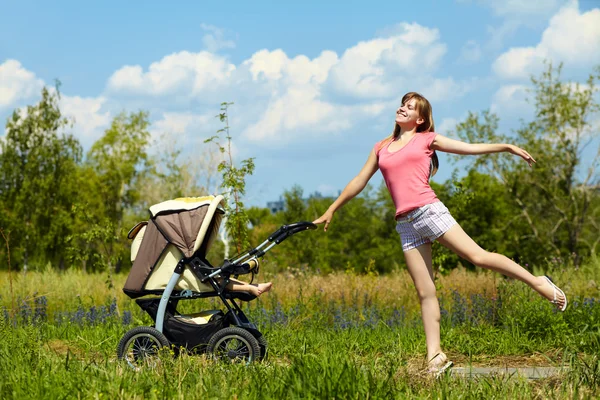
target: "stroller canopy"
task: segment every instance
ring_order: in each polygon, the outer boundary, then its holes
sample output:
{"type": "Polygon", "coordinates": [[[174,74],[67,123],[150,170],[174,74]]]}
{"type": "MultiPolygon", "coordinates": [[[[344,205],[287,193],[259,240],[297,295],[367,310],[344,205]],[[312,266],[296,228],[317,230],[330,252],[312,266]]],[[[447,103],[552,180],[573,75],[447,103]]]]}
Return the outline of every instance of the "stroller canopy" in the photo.
{"type": "Polygon", "coordinates": [[[138,229],[139,225],[130,232],[129,237],[140,244],[136,249],[136,254],[132,254],[133,264],[123,291],[131,297],[138,297],[149,293],[145,288],[146,284],[157,266],[163,264],[165,250],[170,247],[169,252],[173,252],[172,245],[181,253],[180,259],[184,257],[190,257],[195,254],[204,258],[217,235],[224,212],[224,198],[220,196],[180,198],[163,202],[149,207],[150,219],[145,227],[138,229]],[[139,235],[143,235],[141,241],[137,240],[139,235]]]}

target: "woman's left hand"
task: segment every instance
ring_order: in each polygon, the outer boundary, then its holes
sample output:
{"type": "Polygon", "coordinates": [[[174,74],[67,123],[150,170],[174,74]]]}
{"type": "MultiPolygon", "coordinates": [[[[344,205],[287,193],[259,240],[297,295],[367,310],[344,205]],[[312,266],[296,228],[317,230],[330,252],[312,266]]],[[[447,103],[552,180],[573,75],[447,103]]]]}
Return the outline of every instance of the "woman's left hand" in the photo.
{"type": "Polygon", "coordinates": [[[531,166],[536,162],[533,158],[528,152],[521,148],[517,146],[513,145],[509,145],[509,152],[522,158],[531,166]]]}

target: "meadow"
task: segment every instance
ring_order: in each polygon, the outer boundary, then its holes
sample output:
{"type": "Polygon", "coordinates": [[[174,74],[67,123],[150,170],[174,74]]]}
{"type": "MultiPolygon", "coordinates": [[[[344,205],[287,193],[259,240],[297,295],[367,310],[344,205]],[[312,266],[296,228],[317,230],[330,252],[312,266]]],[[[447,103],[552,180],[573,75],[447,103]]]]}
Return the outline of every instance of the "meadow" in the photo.
{"type": "MultiPolygon", "coordinates": [[[[273,280],[274,289],[259,299],[244,305],[244,310],[259,327],[269,343],[268,358],[248,366],[218,362],[202,355],[162,356],[158,367],[134,372],[116,358],[116,347],[122,335],[132,327],[151,324],[151,319],[121,292],[126,275],[87,274],[71,271],[60,273],[53,270],[23,273],[0,272],[0,399],[44,398],[177,399],[205,398],[270,399],[296,398],[339,399],[394,398],[521,398],[600,398],[600,261],[594,260],[577,269],[550,264],[546,268],[569,296],[570,305],[565,313],[559,313],[546,301],[523,284],[486,271],[472,272],[459,268],[447,275],[435,277],[442,308],[442,345],[457,366],[548,366],[567,367],[560,375],[545,379],[531,380],[498,375],[471,379],[449,376],[434,380],[423,375],[425,346],[416,293],[408,275],[402,271],[390,275],[338,273],[321,276],[304,269],[293,269],[274,275],[261,271],[260,281],[273,280]]],[[[213,300],[195,300],[186,307],[202,309],[219,307],[213,300]]]]}

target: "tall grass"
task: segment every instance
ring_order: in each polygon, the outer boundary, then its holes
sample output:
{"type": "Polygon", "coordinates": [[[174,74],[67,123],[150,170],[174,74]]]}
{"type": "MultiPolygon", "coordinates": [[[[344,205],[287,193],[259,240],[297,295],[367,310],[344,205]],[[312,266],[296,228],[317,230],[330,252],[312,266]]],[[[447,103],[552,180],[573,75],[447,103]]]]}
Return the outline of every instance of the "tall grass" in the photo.
{"type": "MultiPolygon", "coordinates": [[[[263,272],[254,280],[275,282],[272,291],[268,294],[268,298],[274,297],[285,307],[293,306],[301,298],[320,297],[327,301],[353,298],[359,301],[366,296],[375,304],[385,306],[391,304],[402,306],[407,310],[416,311],[419,306],[414,287],[407,271],[402,271],[387,275],[358,275],[351,273],[338,272],[326,275],[316,275],[307,269],[289,269],[288,272],[276,274],[263,272]]],[[[114,292],[107,283],[108,275],[100,273],[90,274],[75,270],[61,272],[54,269],[42,271],[12,274],[14,298],[29,299],[43,295],[48,299],[50,312],[76,306],[83,300],[99,304],[114,296],[114,292]]],[[[459,268],[446,275],[436,275],[437,294],[442,298],[451,298],[454,291],[467,298],[477,295],[496,298],[499,285],[512,281],[496,273],[484,270],[474,272],[459,268]]],[[[553,267],[549,272],[555,281],[573,298],[598,297],[600,293],[600,260],[593,260],[576,270],[553,267]]],[[[0,292],[2,296],[0,304],[8,307],[11,299],[8,275],[7,271],[0,271],[0,292]]],[[[128,297],[118,290],[116,299],[119,309],[132,303],[128,297]]],[[[118,274],[113,277],[115,287],[123,287],[127,274],[118,274]]],[[[515,286],[524,285],[516,282],[515,286]]],[[[542,270],[535,273],[542,274],[542,270]]]]}

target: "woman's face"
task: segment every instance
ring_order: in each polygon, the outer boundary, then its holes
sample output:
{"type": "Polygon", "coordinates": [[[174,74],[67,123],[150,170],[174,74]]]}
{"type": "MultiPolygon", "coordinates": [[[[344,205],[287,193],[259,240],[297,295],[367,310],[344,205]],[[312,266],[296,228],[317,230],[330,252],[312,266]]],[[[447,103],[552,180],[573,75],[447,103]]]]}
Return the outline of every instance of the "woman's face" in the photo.
{"type": "Polygon", "coordinates": [[[423,119],[419,115],[416,109],[416,99],[413,98],[408,101],[402,105],[397,109],[395,122],[402,127],[411,128],[423,122],[423,119]]]}

